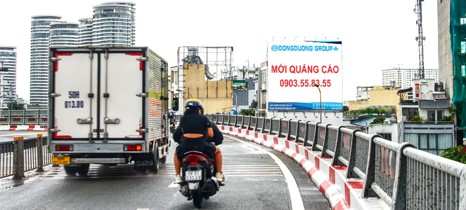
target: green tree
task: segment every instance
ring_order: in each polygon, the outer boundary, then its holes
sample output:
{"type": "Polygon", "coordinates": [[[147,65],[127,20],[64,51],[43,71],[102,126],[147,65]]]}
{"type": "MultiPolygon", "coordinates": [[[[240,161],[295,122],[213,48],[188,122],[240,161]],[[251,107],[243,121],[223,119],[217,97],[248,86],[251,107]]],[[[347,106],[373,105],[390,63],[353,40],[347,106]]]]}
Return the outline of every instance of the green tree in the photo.
{"type": "Polygon", "coordinates": [[[374,125],[375,124],[383,124],[385,120],[385,118],[381,117],[374,119],[370,124],[374,125]]]}
{"type": "Polygon", "coordinates": [[[460,146],[449,148],[443,151],[440,155],[442,157],[452,160],[460,162],[466,164],[466,147],[460,145],[460,146]]]}
{"type": "Polygon", "coordinates": [[[241,109],[240,114],[240,115],[247,116],[255,116],[255,110],[253,109],[241,109]]]}
{"type": "Polygon", "coordinates": [[[258,103],[254,100],[251,102],[250,108],[257,108],[258,103]]]}
{"type": "Polygon", "coordinates": [[[24,105],[23,103],[19,103],[15,101],[14,102],[8,103],[7,106],[9,110],[25,110],[24,105]]]}
{"type": "Polygon", "coordinates": [[[412,122],[416,122],[420,123],[424,120],[418,115],[413,116],[409,121],[412,122]]]}

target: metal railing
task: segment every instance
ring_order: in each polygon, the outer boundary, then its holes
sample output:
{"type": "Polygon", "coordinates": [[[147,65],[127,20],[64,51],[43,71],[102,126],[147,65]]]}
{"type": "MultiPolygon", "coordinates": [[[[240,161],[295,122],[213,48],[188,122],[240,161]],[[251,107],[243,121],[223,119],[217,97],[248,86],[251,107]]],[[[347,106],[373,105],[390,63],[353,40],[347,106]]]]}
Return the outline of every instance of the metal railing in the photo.
{"type": "Polygon", "coordinates": [[[409,143],[397,143],[384,139],[377,135],[371,135],[348,127],[305,121],[298,121],[287,119],[252,117],[245,121],[246,116],[228,115],[207,115],[210,119],[219,124],[246,128],[263,133],[267,133],[286,138],[291,141],[302,142],[306,146],[311,146],[312,150],[320,152],[322,157],[332,158],[332,166],[347,166],[346,178],[361,179],[364,183],[361,198],[380,198],[393,209],[466,209],[466,165],[461,163],[440,157],[417,149],[409,143]],[[240,119],[241,124],[236,123],[240,119]]]}
{"type": "Polygon", "coordinates": [[[47,138],[40,135],[36,138],[32,138],[23,140],[23,137],[14,137],[14,141],[0,143],[0,178],[8,176],[14,175],[13,179],[20,179],[24,178],[24,172],[29,171],[35,169],[39,172],[43,172],[43,166],[51,163],[51,159],[52,155],[48,152],[47,138]]]}
{"type": "MultiPolygon", "coordinates": [[[[461,163],[440,157],[417,149],[409,143],[397,143],[384,139],[377,135],[372,135],[342,126],[336,126],[307,121],[297,121],[286,119],[222,115],[206,115],[213,121],[219,124],[239,127],[275,135],[310,146],[313,151],[320,151],[322,157],[331,157],[333,166],[347,166],[346,178],[353,178],[360,179],[364,182],[364,186],[361,197],[366,198],[380,198],[393,209],[466,209],[466,165],[461,163]]],[[[48,151],[46,138],[40,136],[27,140],[17,139],[13,142],[0,143],[0,177],[15,175],[12,179],[19,179],[24,178],[24,172],[33,169],[42,170],[42,166],[51,163],[51,155],[48,151]]]]}
{"type": "Polygon", "coordinates": [[[47,125],[48,115],[47,110],[0,110],[0,125],[47,125]]]}

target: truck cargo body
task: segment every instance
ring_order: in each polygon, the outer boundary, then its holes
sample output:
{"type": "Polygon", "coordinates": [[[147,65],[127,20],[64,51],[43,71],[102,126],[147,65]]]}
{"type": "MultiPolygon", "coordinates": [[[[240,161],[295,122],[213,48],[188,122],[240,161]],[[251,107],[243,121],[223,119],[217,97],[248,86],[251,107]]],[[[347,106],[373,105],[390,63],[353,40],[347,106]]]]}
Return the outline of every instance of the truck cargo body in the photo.
{"type": "Polygon", "coordinates": [[[51,47],[50,52],[49,99],[49,139],[50,150],[53,154],[52,164],[64,164],[68,174],[86,173],[90,164],[121,164],[134,163],[137,170],[151,170],[157,172],[159,162],[165,162],[169,147],[168,96],[168,66],[165,60],[146,47],[88,47],[84,48],[72,47],[51,47]]]}

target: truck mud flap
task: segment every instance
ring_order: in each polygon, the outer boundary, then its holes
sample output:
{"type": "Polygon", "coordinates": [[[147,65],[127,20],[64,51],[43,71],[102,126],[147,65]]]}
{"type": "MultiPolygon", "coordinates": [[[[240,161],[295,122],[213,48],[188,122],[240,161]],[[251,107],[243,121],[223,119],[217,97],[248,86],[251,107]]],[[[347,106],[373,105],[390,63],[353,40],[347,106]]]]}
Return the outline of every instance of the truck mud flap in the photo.
{"type": "Polygon", "coordinates": [[[143,154],[145,155],[139,155],[136,157],[134,157],[134,161],[135,167],[152,167],[154,165],[154,161],[153,160],[152,155],[148,154],[143,154]]]}

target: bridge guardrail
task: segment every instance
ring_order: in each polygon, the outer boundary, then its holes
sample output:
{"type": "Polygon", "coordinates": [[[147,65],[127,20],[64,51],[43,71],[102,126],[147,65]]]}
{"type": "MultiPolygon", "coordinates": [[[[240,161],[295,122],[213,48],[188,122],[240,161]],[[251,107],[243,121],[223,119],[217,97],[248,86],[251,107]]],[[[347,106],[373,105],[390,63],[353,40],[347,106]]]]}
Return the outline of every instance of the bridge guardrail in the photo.
{"type": "Polygon", "coordinates": [[[38,172],[43,171],[43,166],[51,163],[51,153],[49,153],[48,148],[47,137],[38,136],[37,138],[32,138],[26,139],[15,137],[14,141],[0,143],[0,178],[13,175],[13,179],[15,180],[24,178],[24,172],[29,171],[36,168],[38,172]]]}
{"type": "MultiPolygon", "coordinates": [[[[384,139],[377,135],[366,134],[358,130],[307,121],[305,134],[303,135],[304,146],[312,146],[312,151],[320,152],[320,157],[332,157],[332,165],[338,166],[343,165],[347,167],[346,178],[363,180],[364,185],[361,198],[380,198],[392,209],[466,209],[466,165],[461,163],[440,157],[417,149],[409,143],[397,143],[384,139]]],[[[40,170],[42,166],[51,162],[51,156],[48,152],[46,138],[39,137],[30,139],[0,143],[0,177],[15,175],[14,178],[20,179],[25,171],[36,168],[40,170]]],[[[285,134],[281,129],[288,128],[286,140],[290,141],[299,142],[299,135],[289,135],[291,126],[286,127],[284,122],[291,123],[300,123],[289,120],[256,117],[256,122],[264,121],[263,128],[260,132],[264,133],[268,131],[273,135],[285,134]]],[[[237,125],[238,116],[228,116],[228,121],[222,120],[222,125],[232,125],[231,119],[235,117],[233,125],[237,125]]],[[[252,120],[242,122],[241,127],[246,126],[250,128],[252,120]]],[[[211,119],[215,119],[212,114],[207,116],[211,119]]],[[[224,114],[221,118],[226,119],[224,114]]]]}
{"type": "MultiPolygon", "coordinates": [[[[246,125],[249,131],[256,131],[257,123],[263,121],[263,128],[259,133],[268,133],[274,136],[284,138],[288,141],[298,143],[302,142],[311,150],[319,153],[320,157],[331,158],[331,167],[346,166],[346,180],[363,180],[363,189],[359,198],[379,198],[392,209],[466,209],[466,165],[461,163],[440,157],[417,149],[409,143],[397,143],[384,139],[378,135],[372,135],[347,127],[324,124],[308,121],[296,121],[288,119],[253,117],[246,125]]],[[[239,116],[224,115],[220,118],[238,118],[239,116]]],[[[218,123],[222,125],[232,126],[230,123],[218,123]]],[[[244,125],[236,126],[244,129],[244,125]]],[[[207,115],[212,119],[214,115],[207,115]]]]}
{"type": "Polygon", "coordinates": [[[47,110],[0,110],[0,130],[42,130],[46,129],[48,121],[48,115],[47,110]]]}

